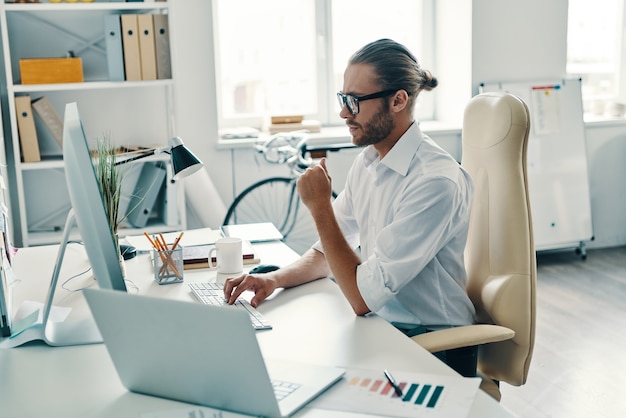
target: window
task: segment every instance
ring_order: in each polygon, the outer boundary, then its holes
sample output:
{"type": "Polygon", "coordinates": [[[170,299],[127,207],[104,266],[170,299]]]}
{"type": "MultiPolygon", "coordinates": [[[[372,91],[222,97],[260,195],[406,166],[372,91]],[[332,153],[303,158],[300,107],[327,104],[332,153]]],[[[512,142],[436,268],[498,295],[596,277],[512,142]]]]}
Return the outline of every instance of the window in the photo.
{"type": "MultiPolygon", "coordinates": [[[[421,23],[432,21],[432,9],[426,6],[433,0],[388,0],[382,8],[378,0],[220,0],[215,2],[214,21],[219,123],[221,128],[244,126],[260,127],[270,114],[302,114],[307,118],[319,120],[325,125],[340,125],[338,106],[335,93],[342,88],[345,64],[352,53],[365,44],[379,38],[391,38],[406,45],[424,66],[434,72],[431,43],[434,39],[432,33],[426,33],[433,25],[421,23]]],[[[424,120],[433,118],[433,92],[421,96],[416,108],[416,118],[424,120]]]]}
{"type": "Polygon", "coordinates": [[[567,73],[582,76],[583,82],[583,99],[585,103],[586,111],[600,114],[605,112],[607,104],[618,101],[624,102],[626,98],[626,88],[622,86],[620,92],[620,84],[626,83],[626,70],[624,63],[622,40],[624,33],[624,17],[623,0],[605,0],[601,2],[590,2],[586,0],[569,0],[568,20],[567,55],[567,73]]]}

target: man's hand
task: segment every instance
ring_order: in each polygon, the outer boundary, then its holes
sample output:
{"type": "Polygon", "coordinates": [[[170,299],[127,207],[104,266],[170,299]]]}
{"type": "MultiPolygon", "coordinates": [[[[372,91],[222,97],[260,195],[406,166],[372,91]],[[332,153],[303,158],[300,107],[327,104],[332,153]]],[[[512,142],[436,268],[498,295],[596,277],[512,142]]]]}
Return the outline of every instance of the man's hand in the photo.
{"type": "Polygon", "coordinates": [[[329,206],[331,202],[332,190],[332,182],[326,167],[326,158],[322,158],[319,164],[315,164],[308,168],[299,178],[297,182],[298,192],[302,201],[312,213],[318,206],[323,205],[329,206]]]}
{"type": "Polygon", "coordinates": [[[255,293],[254,297],[250,300],[250,304],[255,308],[270,295],[272,294],[277,287],[276,281],[271,273],[267,273],[265,274],[259,274],[255,275],[245,274],[237,278],[228,278],[224,284],[224,296],[228,304],[233,304],[241,294],[246,290],[250,290],[255,293]]]}

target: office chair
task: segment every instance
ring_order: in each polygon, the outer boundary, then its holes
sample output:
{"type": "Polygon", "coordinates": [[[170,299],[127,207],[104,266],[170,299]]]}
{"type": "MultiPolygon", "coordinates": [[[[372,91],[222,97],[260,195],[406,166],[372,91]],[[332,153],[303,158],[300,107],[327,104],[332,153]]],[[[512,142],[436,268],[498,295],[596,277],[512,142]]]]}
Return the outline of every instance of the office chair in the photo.
{"type": "Polygon", "coordinates": [[[530,124],[528,108],[522,100],[512,94],[498,92],[478,94],[465,107],[462,135],[462,165],[472,176],[475,187],[465,255],[465,262],[468,278],[466,290],[476,309],[477,324],[422,334],[411,338],[430,352],[479,345],[477,374],[483,378],[481,388],[497,400],[501,398],[499,387],[500,380],[518,386],[526,382],[534,344],[536,307],[535,300],[536,278],[536,262],[528,187],[526,157],[530,124]]]}

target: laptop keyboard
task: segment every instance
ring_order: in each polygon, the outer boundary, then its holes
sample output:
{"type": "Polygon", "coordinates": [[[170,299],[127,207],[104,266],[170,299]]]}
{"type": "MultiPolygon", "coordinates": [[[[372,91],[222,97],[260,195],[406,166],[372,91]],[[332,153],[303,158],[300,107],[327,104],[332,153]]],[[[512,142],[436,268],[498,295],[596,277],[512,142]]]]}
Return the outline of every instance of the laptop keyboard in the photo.
{"type": "Polygon", "coordinates": [[[272,383],[274,390],[275,395],[277,400],[280,401],[292,393],[302,385],[294,383],[284,381],[272,380],[272,383]]]}
{"type": "Polygon", "coordinates": [[[242,298],[238,298],[236,302],[232,305],[227,305],[223,292],[223,286],[214,282],[202,282],[200,283],[188,283],[188,285],[198,300],[207,305],[222,306],[232,306],[239,309],[243,309],[247,311],[249,315],[254,328],[257,330],[263,330],[272,328],[271,324],[263,317],[263,315],[246,300],[242,298]]]}

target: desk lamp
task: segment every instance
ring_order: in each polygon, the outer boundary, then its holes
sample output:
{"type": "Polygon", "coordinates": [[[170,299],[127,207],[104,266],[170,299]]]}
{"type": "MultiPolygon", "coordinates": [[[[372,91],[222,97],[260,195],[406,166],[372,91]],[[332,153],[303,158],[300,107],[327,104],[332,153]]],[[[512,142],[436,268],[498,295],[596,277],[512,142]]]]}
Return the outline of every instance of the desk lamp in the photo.
{"type": "MultiPolygon", "coordinates": [[[[157,154],[164,153],[169,154],[173,170],[173,177],[172,182],[179,180],[192,174],[199,170],[203,167],[203,163],[188,149],[184,145],[180,136],[169,139],[167,147],[155,148],[143,151],[138,154],[122,160],[115,163],[116,166],[132,162],[157,154]]],[[[120,251],[125,259],[133,258],[136,254],[135,247],[121,243],[120,251]]],[[[147,220],[147,210],[145,215],[142,213],[137,215],[140,219],[147,220]]],[[[136,226],[140,225],[144,222],[136,219],[135,221],[140,222],[136,226]]],[[[133,151],[125,155],[134,154],[133,151]]]]}
{"type": "Polygon", "coordinates": [[[179,137],[173,137],[168,142],[168,146],[159,148],[155,148],[142,152],[139,154],[121,161],[117,161],[115,165],[120,165],[145,158],[152,155],[163,153],[169,154],[173,169],[173,180],[175,181],[183,178],[197,171],[203,167],[203,163],[188,149],[185,146],[181,138],[179,137]]]}

